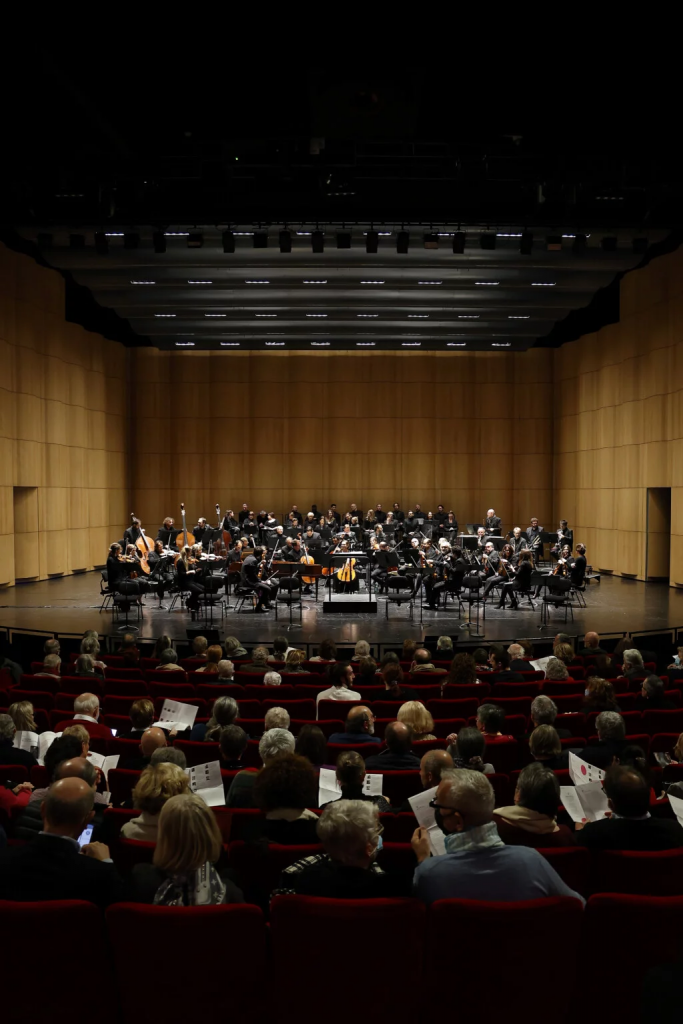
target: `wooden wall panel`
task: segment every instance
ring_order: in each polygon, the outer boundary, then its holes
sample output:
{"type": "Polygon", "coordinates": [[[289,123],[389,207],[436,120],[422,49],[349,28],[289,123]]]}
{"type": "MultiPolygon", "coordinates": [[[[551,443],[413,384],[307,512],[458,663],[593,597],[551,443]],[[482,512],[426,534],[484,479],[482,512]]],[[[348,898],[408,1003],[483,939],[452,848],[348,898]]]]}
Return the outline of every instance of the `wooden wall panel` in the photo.
{"type": "Polygon", "coordinates": [[[215,503],[238,510],[243,500],[281,514],[295,502],[303,509],[314,501],[323,509],[333,500],[342,509],[354,501],[365,511],[379,501],[387,507],[398,500],[405,511],[418,500],[427,512],[441,502],[455,510],[460,522],[479,521],[492,504],[508,526],[525,525],[532,513],[549,521],[552,511],[553,398],[551,389],[553,353],[337,353],[169,353],[145,350],[136,353],[137,379],[145,384],[132,394],[136,436],[144,439],[144,452],[134,456],[133,505],[153,530],[168,513],[178,519],[179,501],[184,500],[193,523],[202,513],[211,519],[215,503]],[[170,381],[187,381],[182,402],[174,403],[172,420],[168,397],[173,391],[170,381]],[[492,400],[491,384],[505,383],[492,400]]]}
{"type": "Polygon", "coordinates": [[[554,430],[554,514],[569,519],[576,541],[586,542],[588,560],[596,568],[645,579],[647,540],[647,488],[672,487],[669,575],[672,586],[683,586],[683,344],[679,340],[683,323],[683,251],[679,249],[626,276],[621,283],[619,322],[562,347],[554,352],[555,409],[554,430]]]}
{"type": "Polygon", "coordinates": [[[125,391],[126,353],[122,346],[64,320],[64,282],[60,275],[0,245],[0,354],[3,366],[0,392],[0,585],[14,584],[15,578],[45,577],[104,564],[109,540],[121,535],[127,501],[125,391]],[[35,523],[29,530],[26,519],[14,513],[21,511],[29,493],[35,506],[35,523]],[[99,531],[96,544],[89,533],[92,526],[99,531]]]}

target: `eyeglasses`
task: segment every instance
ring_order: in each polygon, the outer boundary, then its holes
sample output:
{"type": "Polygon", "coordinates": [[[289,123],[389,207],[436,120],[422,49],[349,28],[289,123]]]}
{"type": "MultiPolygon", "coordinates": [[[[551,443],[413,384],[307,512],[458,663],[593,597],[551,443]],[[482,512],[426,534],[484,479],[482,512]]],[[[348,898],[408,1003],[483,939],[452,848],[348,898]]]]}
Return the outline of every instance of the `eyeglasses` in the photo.
{"type": "Polygon", "coordinates": [[[446,805],[442,805],[438,803],[433,798],[429,803],[429,807],[436,809],[439,809],[447,811],[452,814],[453,813],[460,813],[453,808],[446,805]]]}

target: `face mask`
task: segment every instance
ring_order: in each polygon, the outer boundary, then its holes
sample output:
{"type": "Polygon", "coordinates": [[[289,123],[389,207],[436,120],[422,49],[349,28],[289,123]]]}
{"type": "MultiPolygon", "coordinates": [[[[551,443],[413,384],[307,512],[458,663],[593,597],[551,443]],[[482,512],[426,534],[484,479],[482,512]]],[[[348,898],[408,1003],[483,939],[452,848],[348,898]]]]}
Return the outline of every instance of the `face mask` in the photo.
{"type": "Polygon", "coordinates": [[[443,819],[440,808],[435,808],[435,821],[437,825],[444,834],[448,834],[448,833],[444,825],[443,819]]]}
{"type": "Polygon", "coordinates": [[[589,697],[590,693],[590,691],[587,687],[584,692],[585,697],[589,697]]]}

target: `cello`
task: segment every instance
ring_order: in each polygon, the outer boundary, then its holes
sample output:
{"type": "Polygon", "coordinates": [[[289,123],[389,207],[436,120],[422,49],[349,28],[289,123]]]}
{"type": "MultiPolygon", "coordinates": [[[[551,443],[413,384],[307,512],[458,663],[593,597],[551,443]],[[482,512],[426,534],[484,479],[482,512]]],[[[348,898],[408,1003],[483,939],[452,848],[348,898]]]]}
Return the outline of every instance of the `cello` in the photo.
{"type": "MultiPolygon", "coordinates": [[[[313,557],[309,555],[305,543],[302,539],[302,543],[304,548],[304,555],[299,559],[300,563],[307,565],[313,565],[315,561],[313,557]]],[[[301,578],[303,583],[309,586],[315,584],[315,577],[310,577],[302,576],[301,578]]]]}
{"type": "MultiPolygon", "coordinates": [[[[140,532],[141,536],[135,541],[135,546],[139,554],[140,567],[145,574],[150,574],[151,570],[148,561],[148,553],[153,550],[154,546],[151,540],[145,536],[145,532],[140,525],[140,532]]],[[[134,526],[137,517],[134,513],[131,513],[131,521],[134,526]]]]}
{"type": "Polygon", "coordinates": [[[180,552],[186,546],[192,547],[195,543],[195,539],[193,534],[187,531],[186,522],[186,515],[184,503],[181,503],[182,529],[178,534],[176,538],[176,546],[180,552]]]}

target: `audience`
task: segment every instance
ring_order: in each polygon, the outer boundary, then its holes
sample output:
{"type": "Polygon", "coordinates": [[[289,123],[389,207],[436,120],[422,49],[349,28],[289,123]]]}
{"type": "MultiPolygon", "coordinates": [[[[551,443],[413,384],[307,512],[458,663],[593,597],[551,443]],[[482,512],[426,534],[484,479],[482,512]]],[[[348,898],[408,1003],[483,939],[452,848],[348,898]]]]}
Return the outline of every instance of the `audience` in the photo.
{"type": "Polygon", "coordinates": [[[140,811],[140,815],[127,821],[121,829],[121,834],[124,838],[142,841],[157,842],[159,815],[166,801],[172,797],[189,791],[189,777],[181,768],[169,763],[153,764],[144,769],[132,793],[132,800],[134,808],[140,811]]]}
{"type": "Polygon", "coordinates": [[[192,654],[190,660],[197,661],[201,661],[205,662],[207,659],[207,654],[208,642],[206,638],[202,636],[196,636],[192,642],[192,654]]]}
{"type": "Polygon", "coordinates": [[[57,682],[60,682],[61,659],[58,654],[47,654],[44,659],[42,671],[35,673],[35,677],[44,677],[52,679],[57,682]]]}
{"type": "Polygon", "coordinates": [[[531,707],[531,720],[534,728],[541,725],[547,725],[554,726],[560,739],[571,737],[571,731],[563,728],[557,728],[555,724],[558,712],[557,706],[551,698],[540,693],[532,702],[531,707]]]}
{"type": "Polygon", "coordinates": [[[416,770],[420,768],[420,759],[411,750],[413,738],[412,728],[403,722],[397,721],[388,723],[385,729],[384,738],[386,748],[378,754],[373,754],[365,759],[367,769],[390,770],[416,770]]]}
{"type": "Polygon", "coordinates": [[[374,735],[374,729],[375,717],[367,706],[357,705],[350,710],[346,719],[344,733],[333,733],[329,738],[328,742],[332,744],[343,744],[352,745],[372,743],[381,745],[381,739],[374,735]]]}
{"type": "Polygon", "coordinates": [[[435,667],[431,661],[431,656],[428,650],[424,648],[419,648],[415,650],[414,657],[411,667],[411,672],[413,675],[418,674],[425,674],[445,676],[447,669],[435,667]]]}
{"type": "Polygon", "coordinates": [[[224,640],[224,647],[226,658],[233,660],[247,657],[248,653],[236,637],[230,636],[224,640]]]}
{"type": "Polygon", "coordinates": [[[273,653],[268,655],[267,662],[283,663],[285,660],[287,652],[290,648],[287,638],[283,636],[275,638],[273,642],[273,653]]]}
{"type": "Polygon", "coordinates": [[[144,770],[150,763],[151,757],[155,750],[161,747],[166,747],[168,742],[166,733],[160,727],[150,727],[145,730],[140,739],[139,753],[125,756],[125,761],[121,766],[129,770],[144,770]]]}
{"type": "Polygon", "coordinates": [[[501,840],[508,845],[520,845],[538,848],[573,846],[576,841],[574,832],[567,825],[558,825],[556,819],[561,800],[559,783],[553,770],[537,761],[523,769],[518,778],[514,798],[514,805],[499,808],[494,811],[494,820],[501,840]]]}
{"type": "Polygon", "coordinates": [[[156,642],[153,655],[153,659],[159,660],[164,652],[172,647],[172,642],[170,637],[166,635],[161,635],[156,642]]]}
{"type": "Polygon", "coordinates": [[[443,772],[454,767],[453,759],[450,753],[441,749],[429,751],[423,755],[420,764],[420,777],[423,790],[425,790],[435,787],[441,780],[443,772]]]}
{"type": "Polygon", "coordinates": [[[371,652],[370,644],[364,640],[358,640],[355,645],[354,654],[351,660],[353,662],[358,662],[361,658],[369,656],[371,652]]]}
{"type": "Polygon", "coordinates": [[[341,899],[375,898],[407,895],[405,889],[383,872],[376,861],[381,831],[378,819],[378,809],[370,801],[341,799],[328,804],[317,823],[317,834],[325,853],[312,855],[296,862],[283,871],[278,886],[273,895],[294,894],[341,899]]]}
{"type": "Polygon", "coordinates": [[[472,654],[475,664],[475,670],[478,676],[482,673],[488,674],[491,671],[489,661],[489,656],[485,648],[477,648],[472,654]]]}
{"type": "Polygon", "coordinates": [[[488,742],[494,742],[498,740],[509,740],[514,737],[503,735],[502,730],[505,723],[505,710],[494,704],[488,703],[479,706],[477,710],[476,725],[480,732],[482,732],[488,742]]]}
{"type": "Polygon", "coordinates": [[[166,671],[173,672],[177,671],[184,672],[183,668],[178,663],[178,659],[177,652],[170,647],[161,652],[160,656],[159,663],[156,667],[156,671],[166,671]]]}
{"type": "Polygon", "coordinates": [[[34,717],[34,708],[31,702],[24,700],[9,705],[8,713],[14,724],[17,732],[29,732],[38,733],[38,729],[34,717]]]}
{"type": "Polygon", "coordinates": [[[76,660],[74,667],[74,673],[76,676],[98,680],[101,682],[102,678],[102,674],[95,671],[95,667],[93,659],[89,654],[81,654],[76,660]]]}
{"type": "Polygon", "coordinates": [[[501,682],[522,682],[523,678],[519,672],[512,672],[510,669],[510,658],[506,651],[499,645],[492,645],[489,657],[489,661],[491,673],[487,680],[492,683],[501,682]]]}
{"type": "Polygon", "coordinates": [[[577,843],[592,850],[627,850],[656,851],[683,847],[683,829],[678,821],[650,816],[650,786],[640,772],[630,766],[614,765],[607,770],[604,782],[604,789],[612,816],[577,827],[577,843]]]}
{"type": "Polygon", "coordinates": [[[264,731],[275,728],[279,728],[289,730],[290,726],[290,717],[289,713],[286,709],[279,707],[269,708],[264,717],[264,731]]]}
{"type": "MultiPolygon", "coordinates": [[[[100,709],[99,698],[94,694],[86,692],[75,698],[73,721],[81,721],[93,739],[113,739],[112,733],[109,728],[99,723],[100,709]]],[[[56,731],[60,732],[73,720],[67,719],[57,724],[56,731]]]]}
{"type": "Polygon", "coordinates": [[[259,674],[263,676],[268,669],[267,664],[269,653],[267,648],[263,646],[259,646],[253,649],[251,663],[240,666],[240,671],[244,673],[259,674]]]}
{"type": "Polygon", "coordinates": [[[282,681],[281,676],[278,672],[272,670],[266,672],[264,676],[263,683],[266,686],[280,686],[282,681]]]}
{"type": "Polygon", "coordinates": [[[0,899],[19,901],[64,900],[85,900],[102,908],[126,898],[123,883],[111,860],[108,847],[98,842],[91,842],[79,848],[78,838],[93,818],[94,790],[83,778],[69,777],[54,782],[41,802],[43,829],[32,841],[20,846],[8,847],[0,858],[0,899]]]}
{"type": "MultiPolygon", "coordinates": [[[[273,728],[265,732],[259,743],[259,754],[264,766],[270,765],[276,758],[285,754],[294,752],[295,742],[294,737],[287,729],[273,728]]],[[[236,775],[232,781],[226,799],[226,806],[231,807],[247,808],[256,806],[253,797],[254,785],[259,774],[257,770],[247,768],[236,775]]]]}
{"type": "Polygon", "coordinates": [[[434,728],[434,722],[431,714],[419,700],[413,700],[403,704],[398,711],[397,720],[406,724],[411,728],[413,742],[433,740],[436,738],[433,732],[434,728]]]}
{"type": "Polygon", "coordinates": [[[495,769],[492,764],[485,761],[486,749],[486,740],[483,734],[479,729],[472,727],[462,727],[448,749],[453,761],[453,767],[457,769],[466,769],[478,771],[488,774],[495,774],[495,769]]]}
{"type": "MultiPolygon", "coordinates": [[[[382,795],[371,795],[363,793],[363,785],[366,774],[366,766],[362,756],[355,751],[344,751],[338,755],[336,769],[336,778],[341,790],[341,796],[336,799],[369,801],[375,804],[380,812],[389,812],[391,808],[390,802],[382,795]]],[[[322,806],[326,806],[335,801],[331,801],[322,806]]]]}
{"type": "Polygon", "coordinates": [[[551,896],[569,896],[585,902],[581,896],[569,888],[545,859],[537,850],[524,846],[506,845],[499,836],[493,817],[495,803],[494,792],[486,776],[478,772],[462,770],[444,773],[433,802],[437,824],[445,834],[446,855],[430,856],[430,839],[426,829],[418,828],[413,835],[412,844],[418,863],[413,884],[415,896],[429,905],[440,899],[463,899],[502,902],[517,902],[551,896]]]}
{"type": "Polygon", "coordinates": [[[371,656],[362,657],[358,662],[358,672],[356,678],[356,685],[376,685],[378,681],[377,676],[377,664],[371,656]]]}
{"type": "Polygon", "coordinates": [[[544,766],[553,771],[565,769],[568,767],[568,751],[563,751],[559,736],[555,728],[549,725],[541,725],[534,729],[529,738],[529,749],[532,756],[536,761],[541,762],[544,766]]]}
{"type": "MultiPolygon", "coordinates": [[[[242,759],[247,747],[249,739],[248,735],[240,726],[233,724],[221,729],[219,741],[219,757],[221,764],[221,769],[228,771],[242,770],[245,766],[242,759]]],[[[226,797],[229,786],[226,779],[226,797]]]]}
{"type": "Polygon", "coordinates": [[[0,714],[0,765],[22,765],[28,770],[38,763],[36,757],[29,752],[13,746],[16,729],[14,721],[9,714],[0,714]]]}
{"type": "Polygon", "coordinates": [[[244,902],[242,892],[226,877],[221,877],[214,866],[222,853],[221,835],[214,814],[201,798],[191,793],[183,793],[172,797],[165,802],[159,815],[157,843],[152,864],[137,864],[133,873],[137,901],[165,906],[203,906],[244,902]]]}
{"type": "Polygon", "coordinates": [[[385,692],[384,697],[389,700],[400,701],[418,700],[418,695],[417,691],[410,687],[405,685],[403,672],[397,659],[394,661],[390,661],[385,664],[381,671],[381,679],[385,686],[385,692]]]}
{"type": "Polygon", "coordinates": [[[180,768],[184,771],[187,767],[186,758],[184,752],[175,746],[161,746],[154,750],[150,758],[150,765],[155,765],[165,763],[173,764],[180,768]]]}
{"type": "Polygon", "coordinates": [[[577,662],[572,644],[569,642],[557,642],[557,638],[553,648],[553,654],[556,659],[562,662],[565,666],[569,667],[577,662]]]}
{"type": "Polygon", "coordinates": [[[316,699],[316,705],[318,709],[321,700],[342,701],[353,701],[362,699],[360,693],[350,688],[354,682],[354,672],[350,662],[336,662],[330,665],[327,676],[331,684],[329,688],[318,693],[316,699]]]}
{"type": "Polygon", "coordinates": [[[441,660],[452,659],[454,653],[453,642],[452,638],[448,635],[443,635],[438,638],[436,652],[437,660],[441,660]]]}
{"type": "Polygon", "coordinates": [[[625,737],[625,723],[620,714],[610,711],[604,711],[597,716],[595,723],[595,728],[598,738],[597,744],[590,745],[581,750],[578,756],[583,760],[601,769],[606,769],[611,765],[614,758],[618,756],[626,744],[625,737]]]}
{"type": "Polygon", "coordinates": [[[510,670],[513,672],[521,672],[528,671],[532,668],[524,659],[524,647],[519,643],[513,643],[508,646],[507,652],[510,662],[510,670]]]}
{"type": "Polygon", "coordinates": [[[457,653],[453,659],[447,676],[444,682],[445,684],[468,685],[479,684],[480,681],[477,676],[477,667],[473,656],[465,653],[457,653]]]}
{"type": "Polygon", "coordinates": [[[130,739],[139,738],[152,724],[155,718],[153,702],[148,698],[143,698],[134,702],[131,706],[129,713],[131,724],[131,728],[126,732],[119,733],[119,738],[126,738],[130,739]]]}
{"type": "Polygon", "coordinates": [[[140,652],[137,646],[136,638],[131,634],[124,634],[118,654],[123,659],[125,667],[135,667],[139,664],[140,652]]]}
{"type": "Polygon", "coordinates": [[[583,698],[582,709],[586,714],[595,711],[604,711],[621,712],[616,700],[612,683],[604,679],[592,675],[587,679],[583,698]]]}
{"type": "Polygon", "coordinates": [[[261,770],[255,780],[252,793],[255,805],[264,812],[265,818],[255,821],[247,837],[265,839],[269,842],[287,845],[315,844],[317,840],[316,828],[318,817],[310,808],[317,805],[318,782],[316,773],[307,759],[292,752],[282,752],[261,770]]]}
{"type": "Polygon", "coordinates": [[[569,679],[569,673],[565,663],[557,657],[550,657],[546,664],[545,673],[545,679],[553,681],[565,681],[569,679]]]}
{"type": "Polygon", "coordinates": [[[315,725],[308,723],[301,727],[295,741],[295,752],[299,755],[307,758],[314,767],[319,768],[327,763],[327,740],[321,729],[315,725]]]}
{"type": "Polygon", "coordinates": [[[229,696],[221,696],[214,701],[210,719],[205,723],[196,723],[193,727],[191,734],[191,741],[201,741],[214,742],[218,741],[221,729],[226,726],[233,724],[239,713],[239,707],[236,700],[229,696]]]}
{"type": "Polygon", "coordinates": [[[665,684],[661,678],[654,674],[648,674],[642,684],[641,691],[636,700],[636,708],[643,711],[650,710],[672,710],[677,706],[670,699],[665,696],[665,684]]]}
{"type": "Polygon", "coordinates": [[[578,654],[583,657],[594,655],[605,655],[609,653],[598,645],[600,640],[598,633],[593,631],[585,634],[584,641],[584,647],[579,650],[578,654]]]}
{"type": "Polygon", "coordinates": [[[642,677],[646,674],[641,652],[634,648],[623,651],[623,662],[622,675],[629,680],[642,677]]]}
{"type": "Polygon", "coordinates": [[[337,655],[337,650],[336,645],[332,639],[325,639],[319,644],[318,654],[309,660],[313,661],[332,662],[336,661],[337,655]]]}

